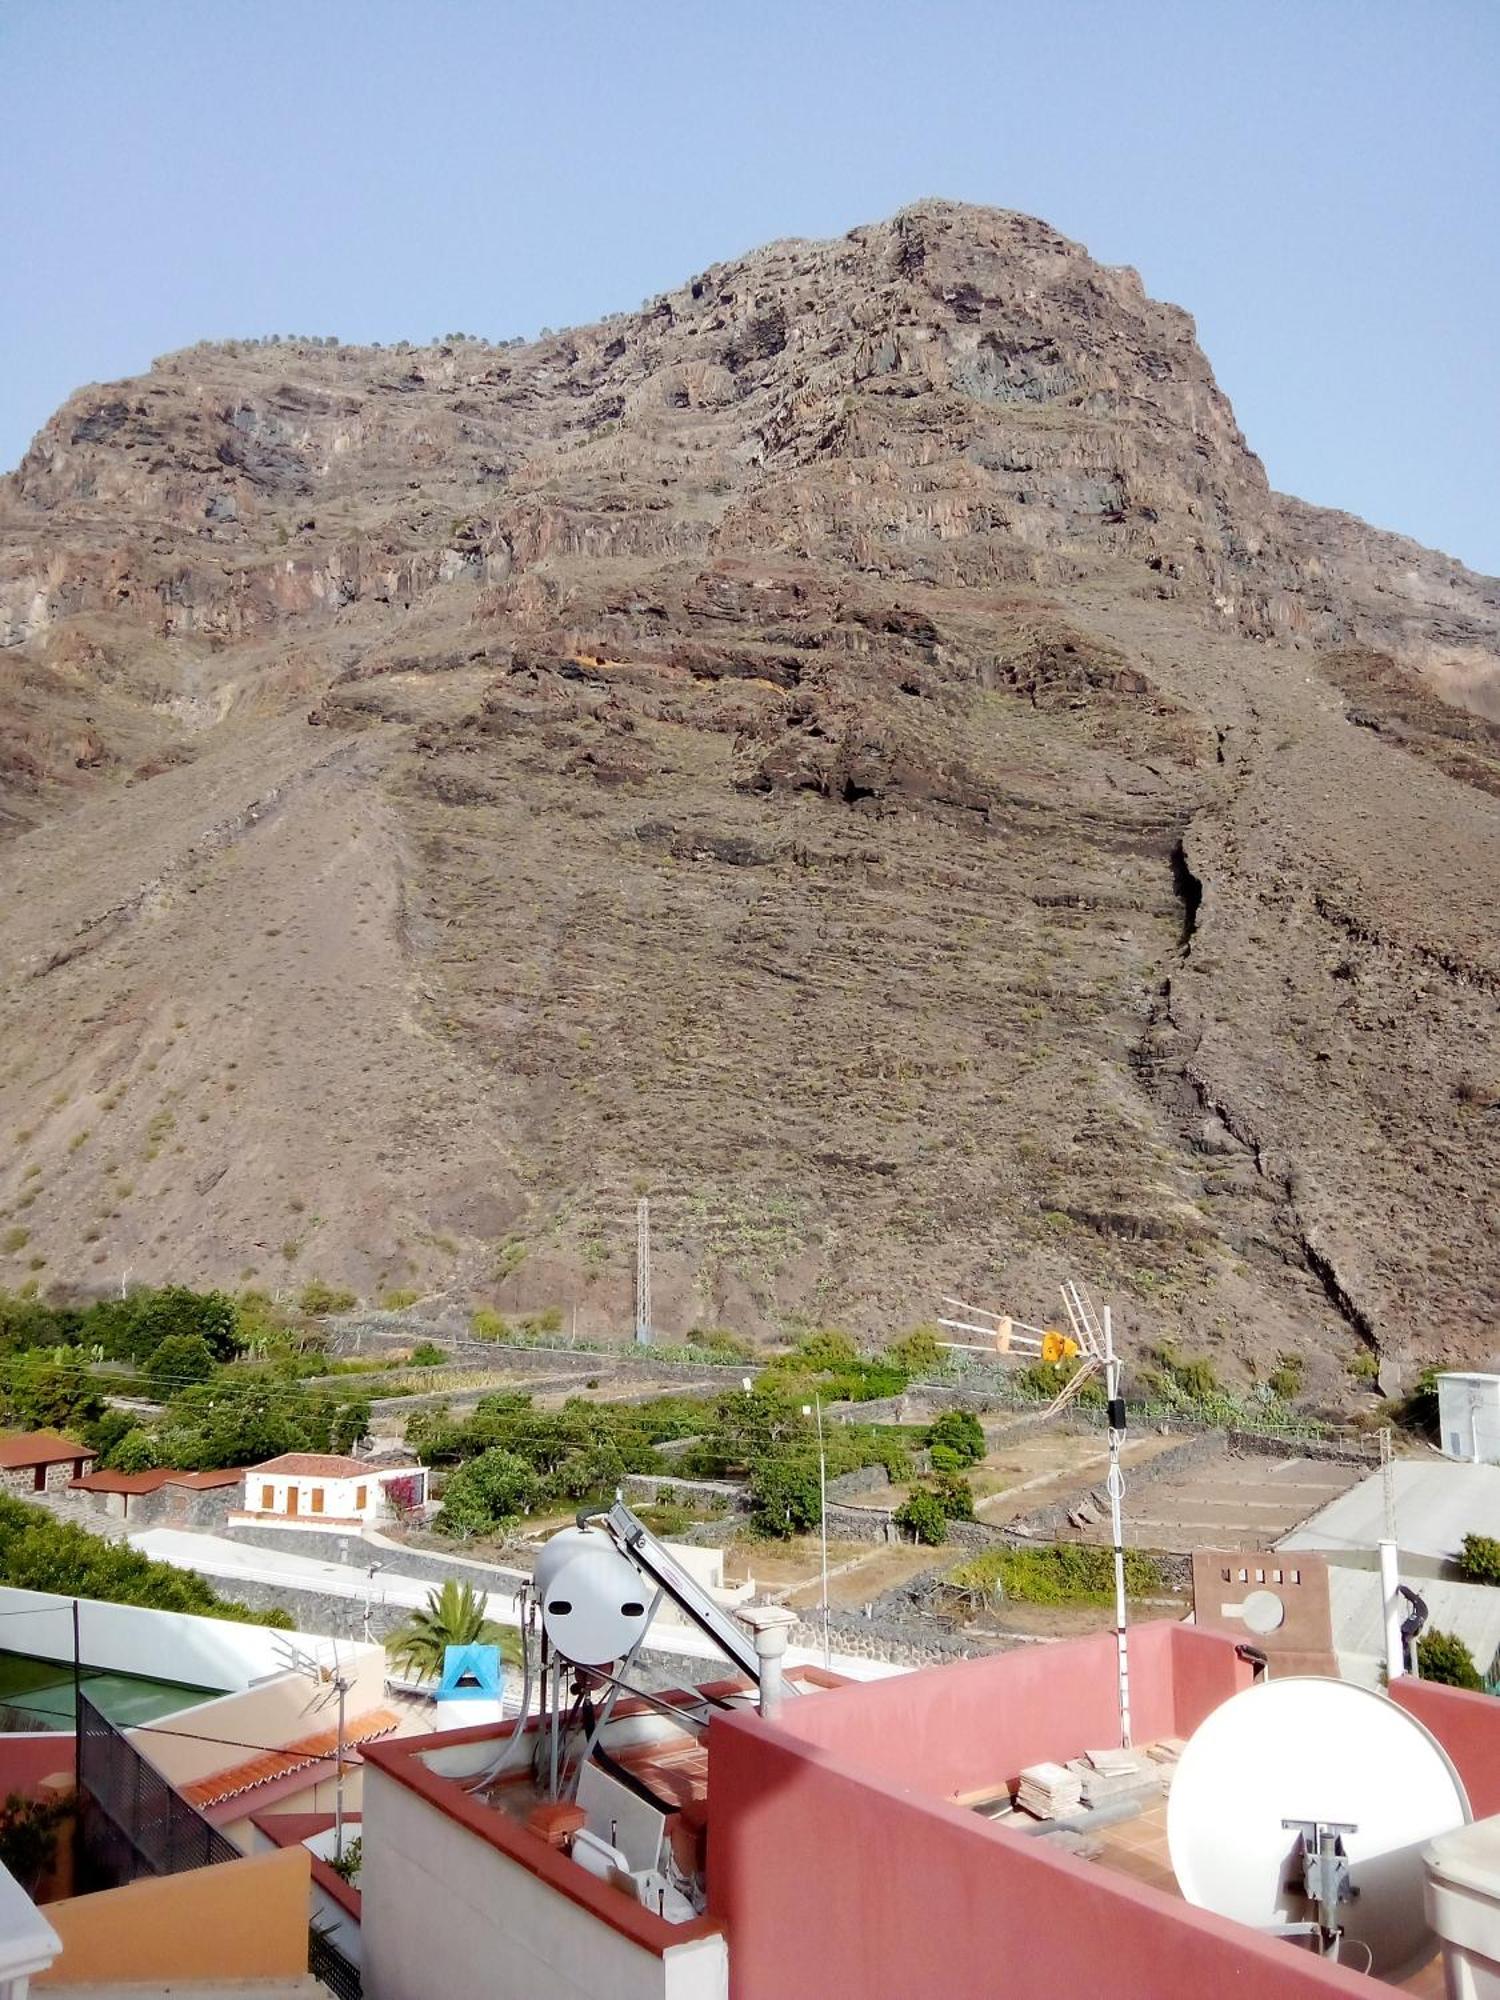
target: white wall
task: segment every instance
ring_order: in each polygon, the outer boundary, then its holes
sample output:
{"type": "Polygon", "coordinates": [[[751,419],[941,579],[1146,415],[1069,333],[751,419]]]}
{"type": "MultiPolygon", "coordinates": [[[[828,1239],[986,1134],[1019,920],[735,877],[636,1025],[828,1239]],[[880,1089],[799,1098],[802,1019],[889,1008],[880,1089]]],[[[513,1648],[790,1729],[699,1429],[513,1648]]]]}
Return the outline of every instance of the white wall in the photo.
{"type": "Polygon", "coordinates": [[[243,1489],[243,1502],[246,1512],[259,1513],[271,1512],[309,1523],[358,1519],[370,1524],[385,1512],[384,1487],[388,1483],[409,1478],[422,1470],[414,1463],[408,1466],[375,1468],[347,1477],[263,1473],[247,1468],[243,1489]],[[291,1494],[297,1497],[296,1514],[291,1513],[291,1494]],[[321,1496],[321,1506],[315,1505],[314,1495],[321,1496]],[[363,1505],[358,1504],[361,1488],[364,1493],[363,1505]],[[269,1510],[266,1498],[269,1489],[269,1510]]]}
{"type": "MultiPolygon", "coordinates": [[[[285,1672],[298,1654],[359,1673],[366,1656],[384,1678],[384,1649],[327,1637],[192,1615],[79,1599],[80,1653],[87,1666],[231,1691],[285,1672]]],[[[26,1612],[28,1616],[5,1617],[6,1646],[50,1660],[71,1663],[74,1649],[71,1598],[0,1586],[0,1614],[26,1612]]]]}
{"type": "Polygon", "coordinates": [[[366,1992],[370,2000],[428,2000],[435,1994],[484,1996],[487,2000],[723,2000],[728,1994],[727,1950],[721,1936],[689,1941],[659,1956],[636,1944],[376,1768],[366,1767],[361,1881],[366,1992]]]}

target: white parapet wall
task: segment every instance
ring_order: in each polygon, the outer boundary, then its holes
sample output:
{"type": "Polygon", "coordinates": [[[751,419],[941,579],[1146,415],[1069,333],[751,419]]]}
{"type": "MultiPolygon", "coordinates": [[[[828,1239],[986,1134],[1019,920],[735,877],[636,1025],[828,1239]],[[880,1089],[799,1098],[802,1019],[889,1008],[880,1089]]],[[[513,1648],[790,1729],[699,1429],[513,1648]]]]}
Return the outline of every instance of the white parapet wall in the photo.
{"type": "Polygon", "coordinates": [[[7,2000],[26,2000],[31,1977],[46,1971],[61,1953],[62,1945],[56,1932],[8,1870],[0,1864],[0,1994],[7,2000]]]}
{"type": "Polygon", "coordinates": [[[432,1995],[485,1995],[490,2000],[727,2000],[728,1952],[722,1935],[692,1937],[661,1952],[649,1951],[378,1769],[366,1768],[361,1879],[366,1994],[373,2000],[431,2000],[432,1995]]]}
{"type": "MultiPolygon", "coordinates": [[[[224,1693],[238,1692],[293,1670],[339,1670],[363,1681],[373,1673],[377,1694],[384,1669],[383,1648],[328,1637],[182,1613],[105,1603],[78,1599],[78,1654],[85,1667],[219,1690],[224,1693]]],[[[0,1607],[8,1649],[69,1664],[74,1658],[73,1598],[0,1586],[0,1607]]]]}

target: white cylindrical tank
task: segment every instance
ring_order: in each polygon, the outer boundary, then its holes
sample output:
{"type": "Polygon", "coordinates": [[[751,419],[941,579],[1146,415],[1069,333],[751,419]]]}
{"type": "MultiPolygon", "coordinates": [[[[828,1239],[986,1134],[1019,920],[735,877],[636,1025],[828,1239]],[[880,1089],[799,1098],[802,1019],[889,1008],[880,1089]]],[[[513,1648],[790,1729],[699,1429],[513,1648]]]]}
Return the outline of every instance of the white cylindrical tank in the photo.
{"type": "Polygon", "coordinates": [[[557,1531],[543,1546],[538,1555],[534,1570],[534,1591],[538,1602],[544,1602],[551,1580],[561,1566],[582,1550],[591,1550],[603,1542],[612,1547],[603,1530],[574,1526],[557,1531]]]}
{"type": "Polygon", "coordinates": [[[647,1583],[602,1530],[573,1528],[561,1531],[544,1546],[536,1565],[534,1585],[547,1638],[559,1655],[581,1666],[602,1667],[625,1656],[645,1630],[648,1616],[647,1583]]]}

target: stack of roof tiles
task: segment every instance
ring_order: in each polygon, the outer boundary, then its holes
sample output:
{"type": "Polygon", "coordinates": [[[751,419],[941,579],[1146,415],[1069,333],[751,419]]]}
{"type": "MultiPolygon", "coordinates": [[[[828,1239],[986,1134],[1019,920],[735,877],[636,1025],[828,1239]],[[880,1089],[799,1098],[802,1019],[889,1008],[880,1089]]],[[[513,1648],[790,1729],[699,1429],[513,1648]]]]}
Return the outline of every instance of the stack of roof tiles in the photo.
{"type": "Polygon", "coordinates": [[[1021,1770],[1016,1800],[1018,1807],[1040,1820],[1058,1818],[1077,1812],[1082,1804],[1082,1780],[1076,1769],[1051,1762],[1043,1762],[1021,1770]]]}

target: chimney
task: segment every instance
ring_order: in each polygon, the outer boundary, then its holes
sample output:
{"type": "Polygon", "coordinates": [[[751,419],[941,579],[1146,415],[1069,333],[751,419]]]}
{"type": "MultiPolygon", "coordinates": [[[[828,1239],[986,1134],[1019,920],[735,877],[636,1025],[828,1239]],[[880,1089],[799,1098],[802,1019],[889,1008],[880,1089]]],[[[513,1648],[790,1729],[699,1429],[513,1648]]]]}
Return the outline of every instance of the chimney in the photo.
{"type": "Polygon", "coordinates": [[[795,1613],[781,1605],[744,1606],[738,1613],[740,1619],[751,1631],[760,1665],[759,1710],[764,1719],[774,1720],[781,1706],[783,1694],[783,1658],[790,1630],[796,1621],[795,1613]]]}

